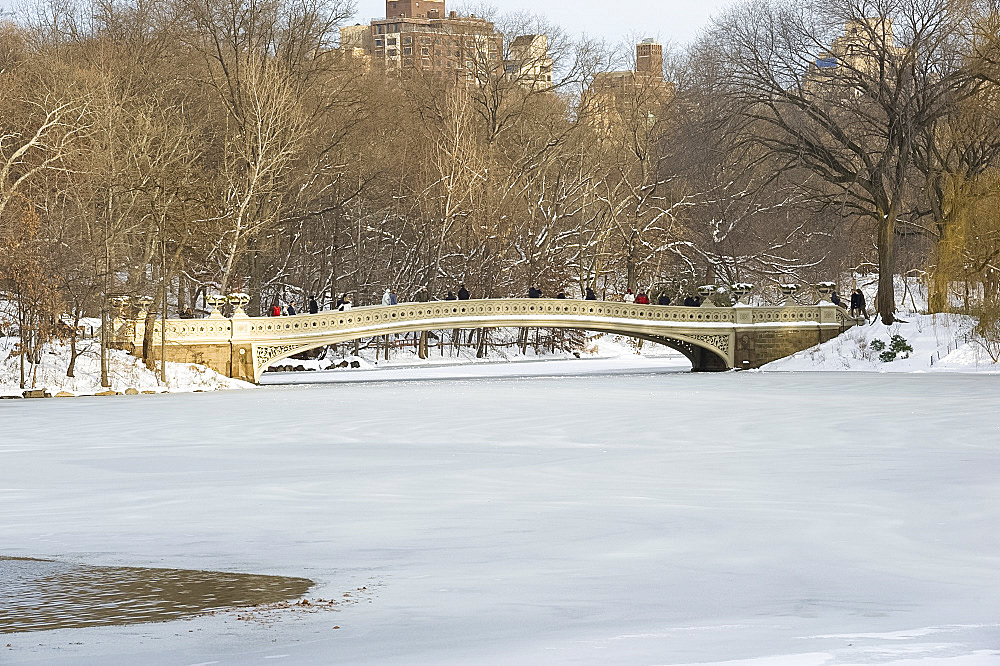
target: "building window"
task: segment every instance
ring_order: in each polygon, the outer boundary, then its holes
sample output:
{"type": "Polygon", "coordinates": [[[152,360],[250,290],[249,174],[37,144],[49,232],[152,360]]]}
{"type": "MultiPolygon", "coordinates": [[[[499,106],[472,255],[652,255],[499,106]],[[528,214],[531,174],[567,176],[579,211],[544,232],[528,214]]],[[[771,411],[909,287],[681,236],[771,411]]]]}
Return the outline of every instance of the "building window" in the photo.
{"type": "Polygon", "coordinates": [[[430,49],[427,47],[421,47],[421,55],[425,56],[429,56],[430,54],[430,49]]]}
{"type": "Polygon", "coordinates": [[[412,37],[410,36],[404,36],[402,39],[402,44],[405,45],[412,44],[412,37]]]}
{"type": "Polygon", "coordinates": [[[381,39],[375,39],[374,43],[376,47],[382,47],[383,45],[383,40],[381,39]]]}
{"type": "Polygon", "coordinates": [[[412,47],[404,46],[402,50],[404,56],[412,55],[412,47]]]}
{"type": "Polygon", "coordinates": [[[396,49],[390,49],[387,51],[387,55],[392,58],[396,57],[398,53],[396,49]]]}
{"type": "Polygon", "coordinates": [[[397,42],[396,38],[392,37],[388,38],[387,39],[387,45],[391,46],[395,46],[397,42]]]}
{"type": "Polygon", "coordinates": [[[422,60],[422,64],[424,68],[429,69],[431,68],[431,62],[429,58],[423,58],[422,60]]]}

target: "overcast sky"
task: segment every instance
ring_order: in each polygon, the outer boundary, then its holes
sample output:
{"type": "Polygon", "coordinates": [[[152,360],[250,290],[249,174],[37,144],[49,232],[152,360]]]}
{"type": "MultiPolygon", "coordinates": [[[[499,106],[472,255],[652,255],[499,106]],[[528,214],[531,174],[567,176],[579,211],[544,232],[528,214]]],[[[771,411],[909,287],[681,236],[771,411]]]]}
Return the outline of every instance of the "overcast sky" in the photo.
{"type": "MultiPolygon", "coordinates": [[[[681,43],[692,39],[707,23],[710,17],[724,7],[731,4],[732,0],[486,0],[486,4],[494,6],[502,13],[509,11],[528,11],[540,14],[574,34],[584,33],[593,37],[603,37],[612,43],[631,36],[654,37],[663,42],[681,43]]],[[[385,0],[356,0],[358,9],[353,22],[366,23],[373,18],[382,18],[385,14],[385,0]]],[[[446,7],[459,9],[465,6],[481,4],[479,0],[449,0],[446,7]]],[[[18,0],[0,0],[0,7],[11,9],[20,4],[18,0]]]]}

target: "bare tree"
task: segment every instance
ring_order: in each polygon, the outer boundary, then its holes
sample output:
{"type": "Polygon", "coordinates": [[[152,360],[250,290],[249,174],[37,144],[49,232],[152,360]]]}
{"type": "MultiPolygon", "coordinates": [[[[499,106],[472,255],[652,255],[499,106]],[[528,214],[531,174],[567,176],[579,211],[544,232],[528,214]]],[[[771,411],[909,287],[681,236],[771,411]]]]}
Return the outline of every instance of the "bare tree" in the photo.
{"type": "Polygon", "coordinates": [[[837,200],[845,213],[869,219],[876,229],[879,277],[877,307],[883,322],[894,321],[893,277],[895,269],[894,240],[899,225],[910,221],[915,205],[908,185],[913,176],[918,134],[948,111],[948,106],[978,93],[979,84],[975,70],[961,57],[973,32],[971,3],[942,0],[835,0],[819,3],[796,1],[745,4],[728,12],[716,22],[712,39],[733,74],[729,94],[741,104],[747,138],[784,160],[783,168],[804,168],[815,174],[823,185],[817,193],[837,200]]]}

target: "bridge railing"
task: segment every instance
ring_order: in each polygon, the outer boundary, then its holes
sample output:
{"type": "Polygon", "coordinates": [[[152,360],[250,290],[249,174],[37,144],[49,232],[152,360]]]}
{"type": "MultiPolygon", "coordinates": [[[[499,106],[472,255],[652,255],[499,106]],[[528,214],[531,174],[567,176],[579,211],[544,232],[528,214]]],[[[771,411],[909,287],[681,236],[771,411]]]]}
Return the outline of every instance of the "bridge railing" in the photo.
{"type": "Polygon", "coordinates": [[[423,303],[406,303],[393,306],[372,306],[355,308],[341,312],[333,311],[286,317],[257,317],[234,320],[238,336],[248,339],[270,339],[278,335],[292,337],[309,335],[315,332],[389,326],[396,323],[435,320],[435,327],[442,327],[442,319],[455,321],[454,327],[460,328],[463,320],[477,319],[485,317],[501,317],[510,321],[555,317],[592,318],[599,319],[618,318],[651,321],[702,322],[716,325],[735,321],[730,308],[693,308],[640,305],[594,301],[575,301],[559,299],[481,299],[464,301],[435,301],[423,303]]]}
{"type": "MultiPolygon", "coordinates": [[[[749,306],[723,307],[694,307],[647,305],[615,302],[560,299],[477,299],[461,301],[439,301],[403,303],[392,306],[363,306],[344,311],[323,311],[318,313],[276,317],[250,317],[238,314],[229,319],[216,315],[201,319],[166,319],[168,341],[175,343],[242,340],[249,341],[309,337],[334,331],[390,327],[394,324],[429,320],[429,328],[463,328],[463,323],[485,318],[502,318],[515,327],[520,320],[568,319],[599,322],[611,319],[701,327],[811,322],[849,324],[846,311],[829,303],[820,305],[763,307],[749,306]]],[[[143,328],[141,320],[134,328],[136,340],[141,341],[143,328]]],[[[161,319],[154,322],[154,335],[159,336],[161,319]]]]}

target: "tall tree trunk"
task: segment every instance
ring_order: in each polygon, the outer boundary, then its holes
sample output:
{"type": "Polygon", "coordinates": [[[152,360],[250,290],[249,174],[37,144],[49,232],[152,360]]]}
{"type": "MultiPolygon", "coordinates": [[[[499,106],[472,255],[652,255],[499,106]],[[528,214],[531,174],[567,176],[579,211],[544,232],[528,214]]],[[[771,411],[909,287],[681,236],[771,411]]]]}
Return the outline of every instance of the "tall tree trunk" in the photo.
{"type": "Polygon", "coordinates": [[[75,365],[79,354],[77,346],[77,341],[81,312],[79,308],[75,308],[72,330],[70,332],[70,347],[71,357],[67,369],[66,376],[72,378],[75,376],[75,365]]]}
{"type": "Polygon", "coordinates": [[[877,244],[879,276],[876,301],[877,311],[883,323],[890,326],[895,320],[894,287],[893,283],[895,266],[894,265],[894,214],[892,210],[889,215],[883,216],[879,223],[877,244]]]}
{"type": "Polygon", "coordinates": [[[949,306],[949,287],[954,273],[954,254],[956,231],[956,223],[960,223],[960,220],[940,221],[937,226],[939,233],[935,249],[936,260],[933,269],[929,285],[928,308],[931,313],[945,312],[949,306]]]}

